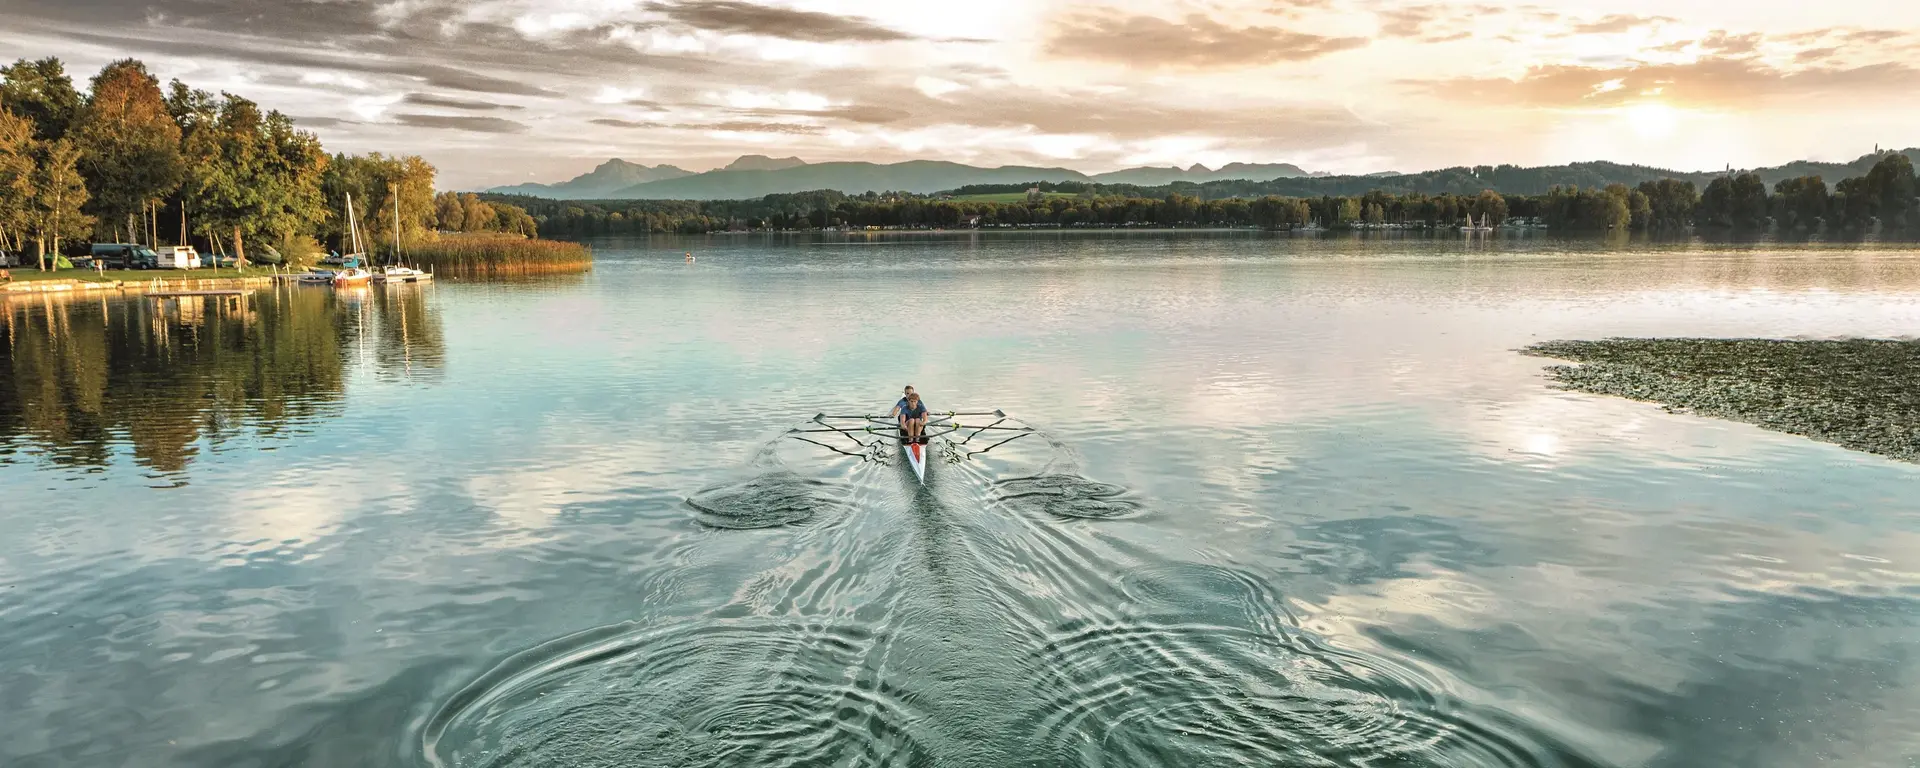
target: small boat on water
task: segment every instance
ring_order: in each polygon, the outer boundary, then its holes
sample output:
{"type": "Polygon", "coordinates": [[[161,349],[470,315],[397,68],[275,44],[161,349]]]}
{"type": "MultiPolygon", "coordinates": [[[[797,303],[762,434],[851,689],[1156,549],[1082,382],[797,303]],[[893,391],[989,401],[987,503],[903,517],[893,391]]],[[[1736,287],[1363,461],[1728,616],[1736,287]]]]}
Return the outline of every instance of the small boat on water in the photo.
{"type": "Polygon", "coordinates": [[[356,266],[350,266],[346,269],[336,272],[333,276],[332,284],[336,287],[341,287],[365,285],[371,281],[373,274],[367,270],[356,266]]]}
{"type": "Polygon", "coordinates": [[[926,485],[930,453],[935,440],[943,446],[949,461],[960,461],[989,451],[1003,444],[1034,433],[1034,429],[1009,417],[1001,410],[931,414],[921,438],[918,442],[908,441],[896,422],[886,417],[870,415],[850,416],[816,415],[805,428],[797,427],[788,431],[789,436],[842,454],[880,463],[890,463],[892,444],[898,443],[917,481],[926,485]],[[827,444],[826,432],[849,438],[858,450],[852,450],[839,443],[827,444]],[[982,419],[985,423],[961,424],[962,419],[982,419]],[[821,435],[820,440],[813,439],[810,435],[821,435]]]}
{"type": "Polygon", "coordinates": [[[911,467],[920,483],[925,485],[926,467],[926,451],[927,447],[925,438],[915,441],[909,440],[904,432],[900,432],[895,438],[901,442],[903,452],[907,458],[911,467]]]}
{"type": "Polygon", "coordinates": [[[390,265],[373,274],[373,282],[384,284],[413,283],[431,281],[433,277],[432,273],[407,267],[390,265]]]}
{"type": "Polygon", "coordinates": [[[1472,214],[1468,214],[1465,225],[1460,230],[1464,232],[1490,232],[1495,229],[1491,224],[1490,214],[1483,215],[1479,223],[1477,225],[1472,214]]]}

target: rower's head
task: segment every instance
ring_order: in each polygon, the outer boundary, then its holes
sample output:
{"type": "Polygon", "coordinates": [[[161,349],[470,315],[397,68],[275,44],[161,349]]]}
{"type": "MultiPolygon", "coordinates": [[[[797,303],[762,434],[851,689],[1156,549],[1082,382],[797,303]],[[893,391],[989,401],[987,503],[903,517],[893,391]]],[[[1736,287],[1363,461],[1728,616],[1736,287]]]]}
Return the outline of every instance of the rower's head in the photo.
{"type": "Polygon", "coordinates": [[[916,394],[915,388],[911,385],[906,385],[904,388],[904,394],[909,397],[917,395],[916,394]]]}
{"type": "Polygon", "coordinates": [[[919,398],[916,392],[908,391],[906,395],[906,400],[910,403],[918,403],[919,398]]]}

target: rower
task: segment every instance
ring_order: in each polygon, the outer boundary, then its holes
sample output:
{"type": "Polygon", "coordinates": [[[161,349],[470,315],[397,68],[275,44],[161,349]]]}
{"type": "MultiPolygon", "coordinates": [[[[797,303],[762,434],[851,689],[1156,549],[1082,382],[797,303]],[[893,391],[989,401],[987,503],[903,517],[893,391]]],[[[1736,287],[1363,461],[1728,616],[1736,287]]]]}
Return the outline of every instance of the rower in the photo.
{"type": "Polygon", "coordinates": [[[685,259],[686,263],[695,263],[696,260],[694,256],[690,251],[685,254],[685,259]]]}
{"type": "Polygon", "coordinates": [[[888,416],[897,416],[904,441],[908,443],[924,443],[925,439],[923,433],[927,419],[927,409],[912,385],[904,387],[904,396],[896,404],[888,416]]]}

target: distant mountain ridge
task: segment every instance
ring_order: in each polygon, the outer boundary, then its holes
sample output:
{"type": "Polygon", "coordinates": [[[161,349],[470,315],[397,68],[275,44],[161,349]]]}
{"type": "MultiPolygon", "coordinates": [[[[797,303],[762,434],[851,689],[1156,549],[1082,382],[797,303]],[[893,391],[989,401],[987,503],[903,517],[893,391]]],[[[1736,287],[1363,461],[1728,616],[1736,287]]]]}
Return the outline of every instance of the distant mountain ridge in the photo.
{"type": "Polygon", "coordinates": [[[790,157],[777,159],[762,155],[755,154],[742,156],[720,170],[737,171],[774,171],[806,165],[805,161],[797,157],[790,157]]]}
{"type": "Polygon", "coordinates": [[[712,200],[760,198],[768,195],[830,189],[850,194],[893,191],[928,194],[973,184],[1014,184],[1043,181],[1088,181],[1087,175],[1069,169],[1016,166],[985,168],[944,161],[917,160],[891,164],[860,162],[834,162],[805,164],[772,170],[717,170],[679,178],[637,184],[613,195],[608,199],[657,199],[712,200]]]}
{"type": "Polygon", "coordinates": [[[665,164],[650,167],[615,158],[602,163],[591,171],[564,182],[552,184],[527,183],[493,188],[487,191],[504,194],[517,194],[556,199],[602,199],[639,184],[694,175],[691,171],[665,164]]]}
{"type": "MultiPolygon", "coordinates": [[[[650,168],[614,160],[574,180],[553,185],[523,184],[488,191],[553,199],[718,200],[758,199],[769,195],[831,190],[849,194],[894,191],[928,195],[972,186],[968,193],[1019,191],[1035,183],[1069,184],[1071,188],[1105,187],[1109,193],[1160,196],[1174,190],[1211,199],[1271,195],[1303,197],[1361,195],[1374,190],[1393,193],[1472,194],[1489,189],[1508,194],[1542,194],[1555,185],[1597,188],[1617,183],[1630,186],[1668,178],[1694,182],[1700,189],[1726,171],[1692,172],[1600,161],[1548,166],[1460,166],[1415,173],[1382,173],[1337,176],[1305,172],[1292,164],[1230,164],[1214,170],[1198,164],[1187,168],[1137,168],[1092,175],[1069,169],[1020,166],[985,168],[951,162],[924,160],[887,164],[860,162],[807,163],[797,158],[777,159],[750,154],[721,169],[694,174],[666,164],[650,168]],[[642,180],[615,186],[625,173],[642,180]]],[[[1790,178],[1819,174],[1831,185],[1844,178],[1863,175],[1884,154],[1869,154],[1847,163],[1801,161],[1752,170],[1769,186],[1790,178]]],[[[1920,149],[1903,150],[1920,165],[1920,149]]]]}
{"type": "Polygon", "coordinates": [[[889,164],[858,162],[809,163],[797,157],[777,158],[754,154],[742,156],[723,168],[696,174],[667,164],[650,168],[615,159],[575,179],[554,184],[524,184],[492,188],[488,192],[560,199],[681,199],[704,200],[758,198],[766,195],[829,189],[851,194],[893,191],[927,194],[978,184],[1006,184],[1071,181],[1116,184],[1158,185],[1182,181],[1197,183],[1225,179],[1265,180],[1315,176],[1291,164],[1232,163],[1216,170],[1197,164],[1188,168],[1136,168],[1094,175],[1059,167],[1006,166],[989,168],[944,161],[920,160],[889,164]]]}
{"type": "Polygon", "coordinates": [[[1091,180],[1099,183],[1155,186],[1184,181],[1196,183],[1234,179],[1261,181],[1283,178],[1299,178],[1317,176],[1291,164],[1254,164],[1234,162],[1215,170],[1198,163],[1186,169],[1174,167],[1161,168],[1143,167],[1091,175],[1091,180]]]}

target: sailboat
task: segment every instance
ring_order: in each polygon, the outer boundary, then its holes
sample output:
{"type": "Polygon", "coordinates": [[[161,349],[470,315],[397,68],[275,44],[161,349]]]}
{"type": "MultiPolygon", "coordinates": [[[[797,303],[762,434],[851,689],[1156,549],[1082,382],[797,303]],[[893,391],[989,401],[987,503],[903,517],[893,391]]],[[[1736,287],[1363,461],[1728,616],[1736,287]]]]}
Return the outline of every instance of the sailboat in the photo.
{"type": "Polygon", "coordinates": [[[1462,231],[1467,232],[1492,232],[1493,228],[1490,223],[1490,214],[1484,214],[1477,226],[1473,216],[1470,212],[1466,219],[1466,224],[1462,227],[1462,231]]]}
{"type": "Polygon", "coordinates": [[[397,263],[400,255],[400,217],[399,196],[395,187],[394,192],[394,256],[396,263],[388,265],[373,276],[374,281],[385,284],[422,282],[432,280],[432,273],[403,266],[397,263]]]}
{"type": "Polygon", "coordinates": [[[336,288],[363,285],[367,284],[372,274],[361,266],[365,256],[360,239],[350,192],[346,197],[347,215],[350,229],[351,253],[343,258],[343,269],[331,274],[331,282],[336,288]]]}

